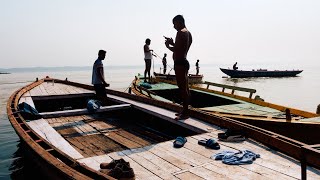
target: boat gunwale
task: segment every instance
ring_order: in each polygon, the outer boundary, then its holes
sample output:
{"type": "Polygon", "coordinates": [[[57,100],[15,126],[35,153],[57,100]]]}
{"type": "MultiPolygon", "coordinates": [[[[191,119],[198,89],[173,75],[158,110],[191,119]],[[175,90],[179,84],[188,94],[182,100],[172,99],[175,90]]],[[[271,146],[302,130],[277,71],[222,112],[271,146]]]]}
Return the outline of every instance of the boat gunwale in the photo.
{"type": "MultiPolygon", "coordinates": [[[[191,85],[190,87],[194,89],[211,93],[215,93],[217,94],[226,96],[237,99],[247,102],[262,106],[267,107],[269,107],[278,110],[282,112],[285,112],[286,109],[289,109],[291,113],[297,115],[307,118],[319,117],[320,115],[310,112],[293,108],[280,105],[263,101],[250,98],[234,94],[232,94],[216,90],[199,87],[196,85],[191,85]]],[[[161,81],[155,79],[156,82],[162,82],[170,84],[176,85],[176,83],[172,81],[165,80],[161,80],[161,81]]]]}
{"type": "Polygon", "coordinates": [[[113,179],[113,178],[103,173],[97,171],[76,161],[68,155],[52,145],[46,140],[39,135],[28,125],[26,121],[19,112],[17,108],[19,100],[24,93],[41,84],[47,81],[50,81],[54,79],[45,78],[31,83],[14,92],[10,97],[7,104],[7,108],[8,118],[14,129],[22,141],[26,143],[31,149],[34,152],[51,167],[54,167],[54,171],[57,172],[67,178],[72,179],[94,179],[98,178],[109,179],[113,179]],[[47,151],[40,143],[45,143],[45,145],[51,148],[51,151],[47,151]],[[50,153],[53,150],[58,152],[54,155],[50,153]],[[19,123],[17,119],[14,115],[17,115],[21,122],[19,123]],[[25,126],[26,130],[21,126],[25,126]],[[37,141],[34,137],[30,137],[33,136],[37,138],[37,141]],[[13,108],[15,112],[12,111],[13,108]]]}

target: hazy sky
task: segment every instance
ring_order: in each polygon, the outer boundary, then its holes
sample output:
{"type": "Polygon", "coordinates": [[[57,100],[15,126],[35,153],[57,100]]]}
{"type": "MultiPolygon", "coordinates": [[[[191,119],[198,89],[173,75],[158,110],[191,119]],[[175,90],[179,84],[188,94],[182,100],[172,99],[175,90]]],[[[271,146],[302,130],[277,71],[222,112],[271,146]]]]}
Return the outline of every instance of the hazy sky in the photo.
{"type": "Polygon", "coordinates": [[[107,49],[107,65],[143,65],[143,47],[146,37],[151,39],[151,47],[158,54],[168,53],[171,61],[171,53],[165,48],[163,35],[175,37],[176,32],[173,28],[172,19],[176,14],[181,14],[185,17],[187,27],[192,33],[194,40],[190,50],[188,58],[192,63],[199,59],[202,64],[232,64],[236,61],[242,64],[248,63],[309,64],[319,64],[320,56],[320,0],[314,0],[178,0],[164,0],[158,1],[134,0],[117,0],[111,1],[103,0],[0,0],[0,68],[46,66],[91,66],[96,57],[99,49],[107,49]]]}

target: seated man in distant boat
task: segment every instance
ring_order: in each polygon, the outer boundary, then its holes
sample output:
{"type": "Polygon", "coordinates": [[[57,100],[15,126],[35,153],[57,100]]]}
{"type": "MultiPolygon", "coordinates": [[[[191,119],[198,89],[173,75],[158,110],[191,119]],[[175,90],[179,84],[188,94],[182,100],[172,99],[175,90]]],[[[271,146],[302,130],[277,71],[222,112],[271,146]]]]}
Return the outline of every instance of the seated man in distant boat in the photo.
{"type": "Polygon", "coordinates": [[[163,74],[166,74],[167,66],[167,62],[166,58],[167,54],[165,53],[164,52],[164,56],[162,60],[163,66],[163,74]]]}
{"type": "Polygon", "coordinates": [[[237,61],[233,66],[233,70],[237,70],[238,69],[237,65],[237,61]]]}
{"type": "Polygon", "coordinates": [[[191,34],[188,30],[185,25],[185,21],[182,15],[178,15],[173,18],[173,21],[174,27],[177,31],[175,42],[174,42],[172,38],[165,37],[165,44],[167,48],[173,52],[174,68],[175,71],[177,84],[179,88],[183,104],[183,108],[182,112],[177,114],[176,120],[187,119],[189,116],[188,106],[190,101],[190,93],[188,84],[188,77],[189,63],[187,59],[187,54],[190,47],[192,43],[192,38],[191,34]]]}
{"type": "Polygon", "coordinates": [[[100,99],[105,99],[107,96],[105,87],[107,87],[110,85],[105,81],[104,74],[104,69],[102,61],[104,60],[106,55],[106,51],[104,50],[99,50],[97,59],[94,63],[93,65],[92,78],[92,84],[94,85],[95,93],[96,91],[96,96],[100,99]]]}
{"type": "Polygon", "coordinates": [[[196,75],[200,74],[199,73],[199,59],[198,59],[195,65],[196,67],[196,75]]]}

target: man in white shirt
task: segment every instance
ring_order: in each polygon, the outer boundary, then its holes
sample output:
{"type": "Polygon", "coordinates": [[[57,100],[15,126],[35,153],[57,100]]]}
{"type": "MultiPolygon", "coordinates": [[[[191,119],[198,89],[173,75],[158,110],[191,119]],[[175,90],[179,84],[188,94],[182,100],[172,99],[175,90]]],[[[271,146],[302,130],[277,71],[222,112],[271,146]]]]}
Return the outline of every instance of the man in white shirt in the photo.
{"type": "Polygon", "coordinates": [[[96,92],[96,94],[99,98],[103,98],[107,97],[106,91],[105,87],[107,87],[110,85],[105,81],[104,76],[104,70],[102,61],[104,60],[106,55],[106,51],[104,50],[99,50],[98,57],[98,59],[94,62],[93,66],[92,77],[92,83],[96,92]]]}
{"type": "Polygon", "coordinates": [[[144,55],[145,65],[144,78],[144,82],[146,82],[146,75],[148,75],[148,79],[150,83],[151,81],[150,74],[151,66],[152,54],[153,50],[149,48],[150,43],[151,45],[151,41],[148,37],[145,41],[144,50],[144,55]]]}

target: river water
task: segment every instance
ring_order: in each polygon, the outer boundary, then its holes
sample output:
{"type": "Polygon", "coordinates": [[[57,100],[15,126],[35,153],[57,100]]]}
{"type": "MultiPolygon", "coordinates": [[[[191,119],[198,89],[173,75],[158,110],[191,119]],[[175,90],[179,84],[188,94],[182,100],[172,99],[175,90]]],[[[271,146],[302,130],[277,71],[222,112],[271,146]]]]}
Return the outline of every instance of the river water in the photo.
{"type": "MultiPolygon", "coordinates": [[[[7,118],[6,109],[7,100],[14,91],[26,85],[37,78],[41,78],[48,76],[60,79],[69,78],[67,80],[90,84],[91,78],[91,67],[74,68],[66,67],[64,68],[48,68],[18,69],[8,70],[12,74],[0,74],[0,165],[0,179],[26,179],[38,177],[37,169],[33,168],[31,164],[25,161],[23,151],[19,139],[7,118]]],[[[225,65],[200,65],[200,74],[204,74],[204,80],[219,83],[238,86],[242,87],[253,88],[257,90],[257,94],[268,102],[308,111],[315,112],[318,104],[320,104],[320,96],[318,95],[320,87],[320,78],[319,71],[320,65],[306,65],[298,67],[304,70],[298,77],[278,78],[247,78],[239,79],[225,78],[223,73],[219,69],[219,67],[229,67],[225,65]]],[[[130,84],[136,74],[143,71],[143,66],[119,66],[111,67],[105,66],[105,75],[107,82],[111,84],[110,88],[121,91],[125,91],[130,84]]],[[[283,67],[276,64],[260,66],[244,65],[238,69],[244,69],[248,70],[260,68],[274,70],[276,69],[281,70],[286,69],[284,64],[283,67]]],[[[191,64],[190,72],[195,73],[195,66],[191,64]]],[[[159,72],[160,68],[157,64],[153,71],[159,72]]],[[[171,74],[174,73],[172,69],[171,74]]],[[[170,66],[167,73],[171,68],[170,66]]]]}

